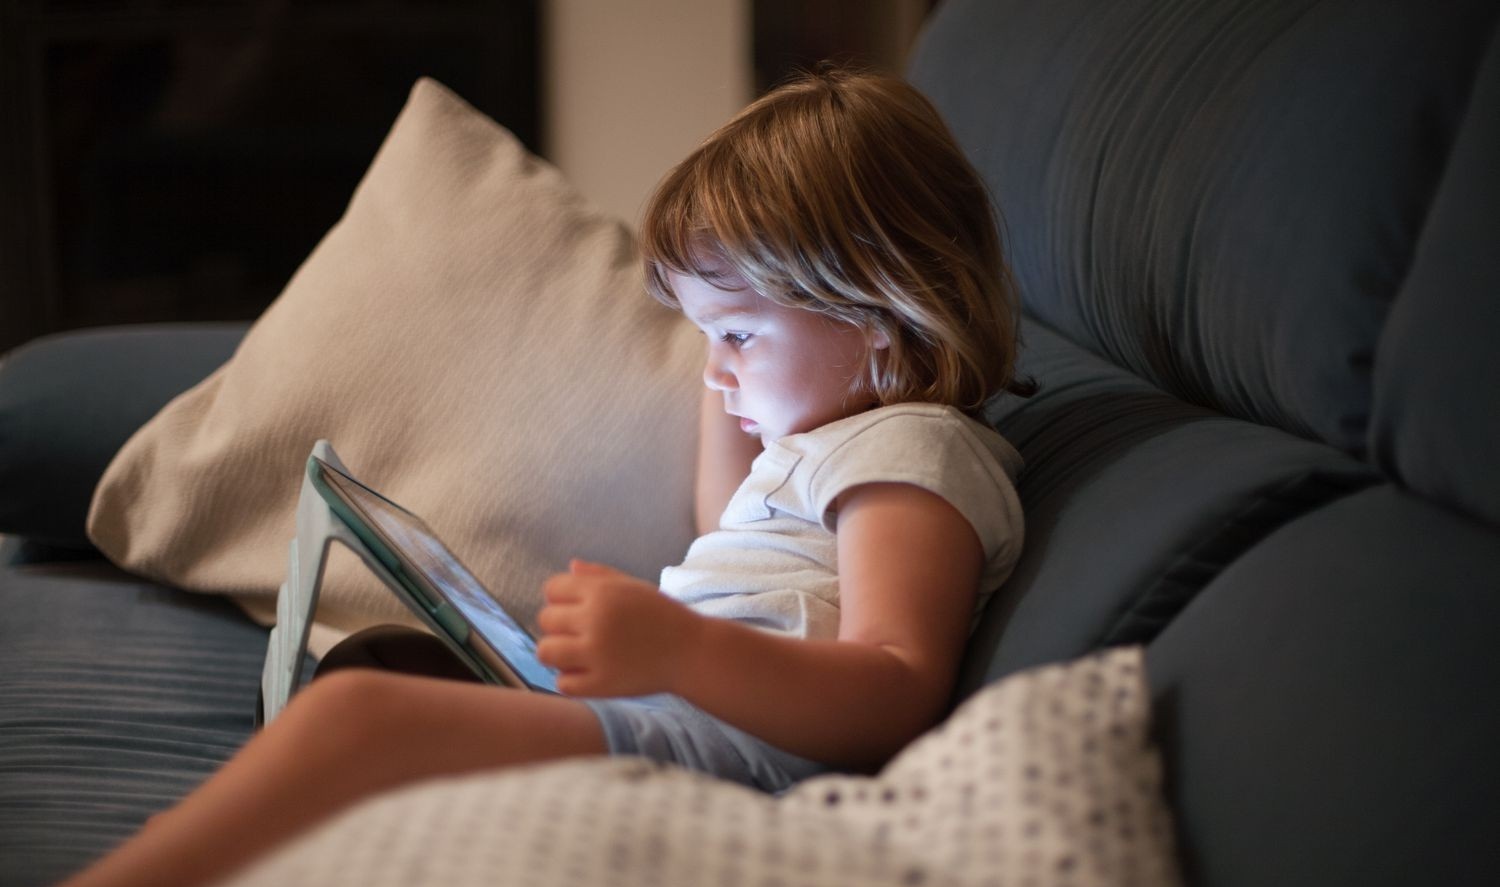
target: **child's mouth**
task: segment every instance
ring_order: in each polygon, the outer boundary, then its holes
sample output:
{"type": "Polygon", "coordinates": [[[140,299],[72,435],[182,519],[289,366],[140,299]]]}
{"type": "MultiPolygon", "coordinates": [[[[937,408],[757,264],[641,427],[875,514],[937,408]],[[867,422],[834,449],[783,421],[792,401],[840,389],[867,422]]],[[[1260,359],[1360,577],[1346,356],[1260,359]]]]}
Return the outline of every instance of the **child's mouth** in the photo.
{"type": "Polygon", "coordinates": [[[758,428],[758,424],[752,420],[748,418],[741,417],[739,425],[744,433],[752,433],[758,428]]]}

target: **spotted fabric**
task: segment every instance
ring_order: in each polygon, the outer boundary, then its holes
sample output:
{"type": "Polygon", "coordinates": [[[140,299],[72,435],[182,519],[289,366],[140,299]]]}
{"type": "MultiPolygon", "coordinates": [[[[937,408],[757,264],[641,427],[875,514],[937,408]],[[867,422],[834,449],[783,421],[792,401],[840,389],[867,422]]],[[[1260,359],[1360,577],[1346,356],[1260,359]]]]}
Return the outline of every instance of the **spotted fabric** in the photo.
{"type": "Polygon", "coordinates": [[[944,724],[910,746],[875,777],[829,776],[811,780],[779,797],[638,758],[588,759],[424,784],[367,802],[240,876],[237,887],[308,884],[374,887],[418,884],[610,887],[857,885],[1147,885],[1169,887],[1180,883],[1169,815],[1161,795],[1161,766],[1148,738],[1149,701],[1139,648],[1122,648],[1082,660],[1020,673],[978,692],[944,724]]]}

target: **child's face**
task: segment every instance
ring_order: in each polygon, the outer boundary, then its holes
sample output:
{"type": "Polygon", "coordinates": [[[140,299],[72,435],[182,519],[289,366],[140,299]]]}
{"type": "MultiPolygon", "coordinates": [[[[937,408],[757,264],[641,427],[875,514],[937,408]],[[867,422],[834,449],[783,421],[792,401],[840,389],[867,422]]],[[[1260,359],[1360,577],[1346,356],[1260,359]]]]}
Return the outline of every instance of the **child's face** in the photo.
{"type": "Polygon", "coordinates": [[[706,387],[723,393],[725,411],[741,418],[741,428],[768,443],[783,436],[808,431],[875,406],[874,395],[854,392],[868,362],[869,346],[862,331],[806,310],[784,307],[754,292],[736,274],[728,273],[713,284],[701,279],[671,274],[671,284],[686,316],[708,336],[708,353],[703,375],[706,387]]]}

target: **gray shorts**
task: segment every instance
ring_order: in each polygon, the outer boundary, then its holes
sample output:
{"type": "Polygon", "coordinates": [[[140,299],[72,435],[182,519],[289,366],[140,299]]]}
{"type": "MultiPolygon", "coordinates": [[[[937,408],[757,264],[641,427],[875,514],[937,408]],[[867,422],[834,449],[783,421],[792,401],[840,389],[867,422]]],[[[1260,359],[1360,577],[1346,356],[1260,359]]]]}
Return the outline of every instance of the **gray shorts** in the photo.
{"type": "Polygon", "coordinates": [[[599,717],[611,754],[641,756],[664,763],[671,763],[777,794],[802,780],[826,772],[831,768],[783,751],[710,715],[672,694],[658,694],[639,697],[586,699],[582,700],[599,717]]]}
{"type": "MultiPolygon", "coordinates": [[[[709,715],[674,695],[659,694],[639,697],[579,700],[590,706],[600,721],[612,754],[641,756],[665,763],[672,763],[775,793],[830,768],[789,754],[709,715]]],[[[342,668],[363,667],[471,681],[479,679],[432,634],[402,626],[386,625],[360,631],[336,645],[319,661],[318,676],[342,668]]]]}

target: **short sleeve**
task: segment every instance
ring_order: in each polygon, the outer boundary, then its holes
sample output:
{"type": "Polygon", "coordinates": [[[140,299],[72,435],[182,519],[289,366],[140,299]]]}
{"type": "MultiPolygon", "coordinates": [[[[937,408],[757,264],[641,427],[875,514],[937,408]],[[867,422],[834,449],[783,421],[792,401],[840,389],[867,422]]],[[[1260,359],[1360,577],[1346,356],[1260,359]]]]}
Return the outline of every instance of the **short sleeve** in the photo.
{"type": "Polygon", "coordinates": [[[869,424],[831,449],[807,474],[807,501],[813,504],[823,526],[835,533],[837,516],[833,509],[840,494],[865,483],[910,483],[938,495],[957,509],[973,527],[984,549],[986,586],[993,587],[1006,577],[1020,553],[1023,525],[1020,505],[1010,470],[995,451],[1010,449],[999,435],[957,414],[894,413],[869,424]],[[980,436],[988,434],[996,439],[987,442],[980,436]]]}

